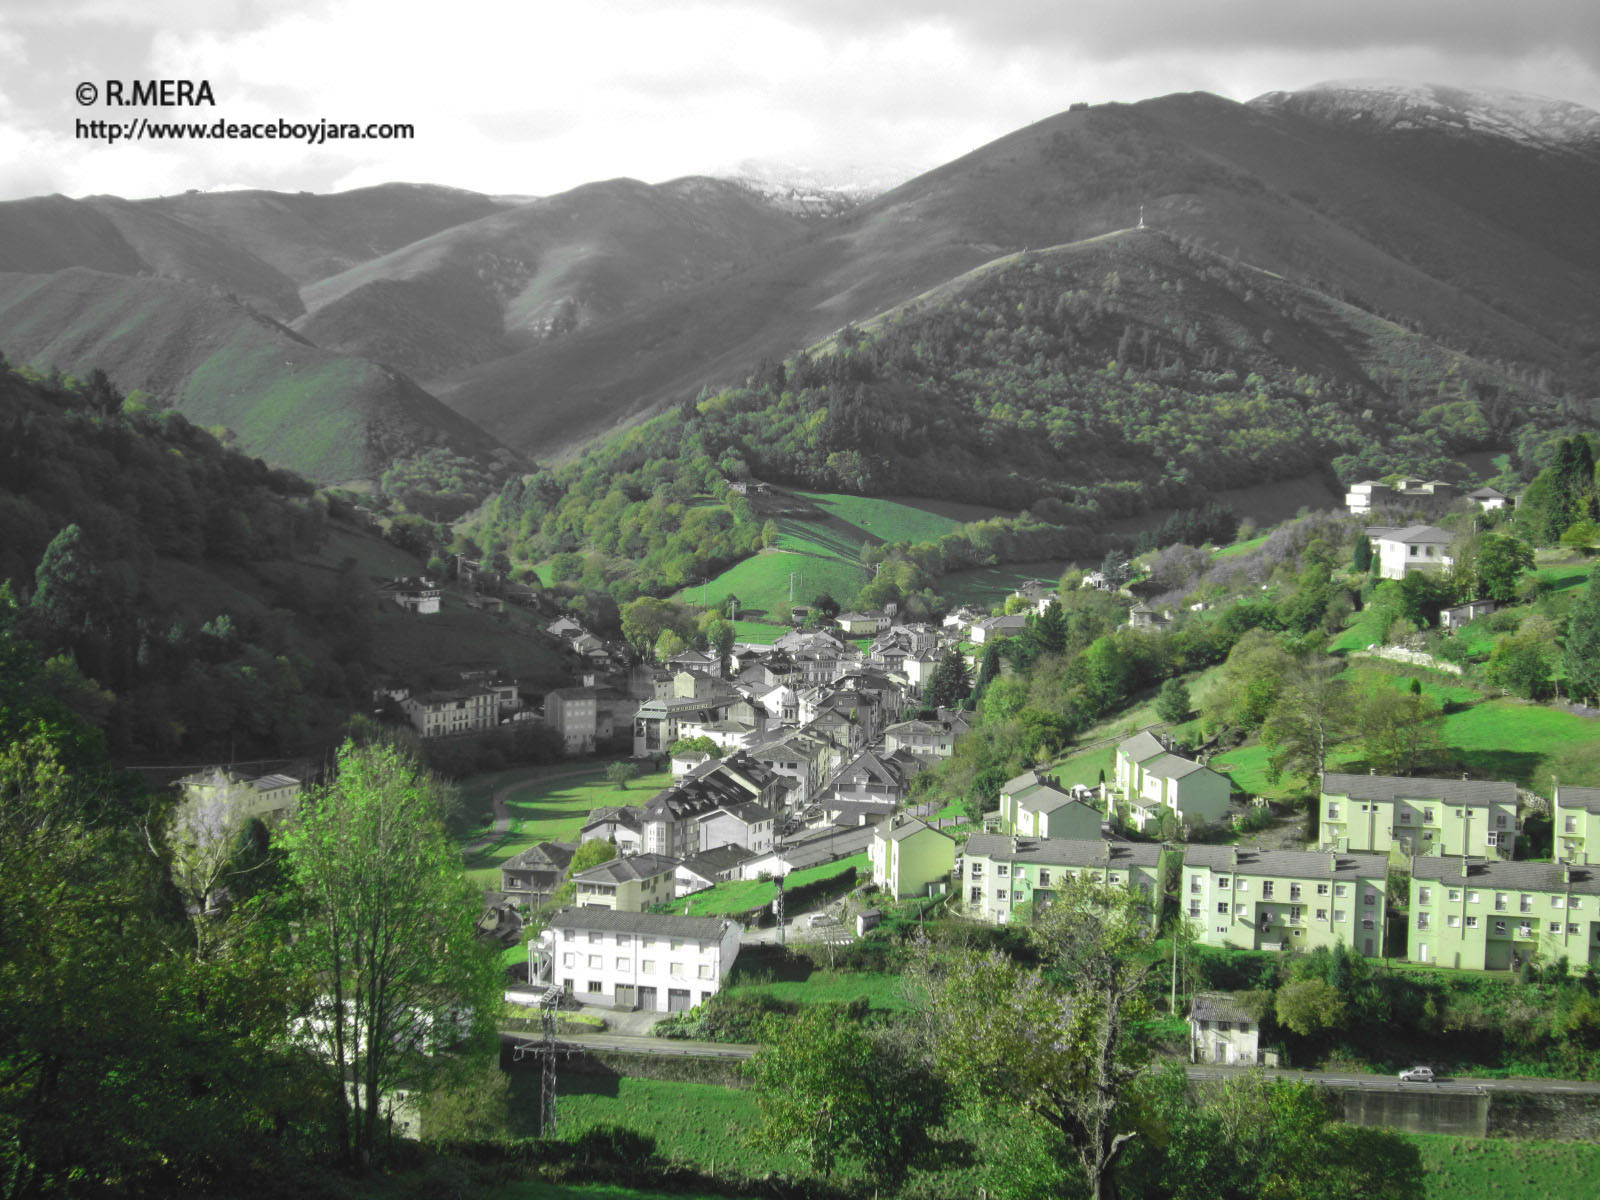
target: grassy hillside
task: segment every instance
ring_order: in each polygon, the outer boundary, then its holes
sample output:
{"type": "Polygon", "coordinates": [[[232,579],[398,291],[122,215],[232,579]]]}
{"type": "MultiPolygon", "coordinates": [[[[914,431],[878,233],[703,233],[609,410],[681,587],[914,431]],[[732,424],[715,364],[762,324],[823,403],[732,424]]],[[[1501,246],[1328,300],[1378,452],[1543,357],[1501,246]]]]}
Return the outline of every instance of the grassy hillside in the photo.
{"type": "Polygon", "coordinates": [[[571,447],[706,386],[740,381],[762,357],[780,358],[1011,252],[1088,240],[1135,224],[1143,203],[1150,227],[1219,248],[1233,259],[1319,286],[1493,356],[1545,364],[1560,372],[1590,371],[1575,353],[1595,319],[1600,250],[1581,215],[1600,197],[1600,167],[1572,156],[1531,156],[1508,143],[1464,145],[1421,137],[1397,149],[1346,130],[1197,94],[1063,113],[1027,127],[907,183],[831,223],[813,240],[727,279],[643,307],[586,332],[463,373],[442,384],[451,402],[519,445],[571,447]],[[1553,223],[1532,213],[1570,214],[1553,223]],[[1546,234],[1553,224],[1575,232],[1546,234]]]}
{"type": "Polygon", "coordinates": [[[481,461],[491,457],[496,443],[402,376],[371,363],[330,354],[244,307],[196,287],[165,279],[139,278],[75,269],[48,275],[0,275],[0,345],[13,361],[83,374],[98,366],[125,392],[142,390],[202,425],[233,428],[246,451],[325,483],[373,476],[394,461],[440,442],[481,461]]]}
{"type": "MultiPolygon", "coordinates": [[[[742,613],[754,621],[775,616],[790,603],[791,589],[795,604],[806,604],[825,591],[847,606],[871,575],[859,558],[863,543],[876,545],[888,542],[933,540],[960,527],[962,522],[997,515],[999,510],[950,502],[876,498],[834,493],[798,491],[794,494],[815,505],[815,515],[775,518],[780,535],[776,546],[752,556],[704,582],[684,589],[679,595],[690,602],[715,602],[728,594],[739,597],[742,613]]],[[[766,629],[754,629],[757,639],[771,640],[766,629]]]]}
{"type": "Polygon", "coordinates": [[[423,380],[500,358],[518,349],[604,321],[637,304],[725,274],[795,239],[805,226],[799,218],[775,210],[736,185],[708,179],[688,179],[652,186],[628,179],[597,183],[458,225],[324,279],[304,289],[309,313],[297,326],[319,345],[391,363],[423,380]]]}

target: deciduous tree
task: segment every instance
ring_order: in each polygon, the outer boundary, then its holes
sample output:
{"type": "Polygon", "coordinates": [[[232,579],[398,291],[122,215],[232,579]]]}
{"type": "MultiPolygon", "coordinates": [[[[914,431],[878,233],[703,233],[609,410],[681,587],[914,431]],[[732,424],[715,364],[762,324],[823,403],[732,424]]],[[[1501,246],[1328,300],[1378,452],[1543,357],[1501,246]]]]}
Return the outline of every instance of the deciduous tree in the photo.
{"type": "Polygon", "coordinates": [[[340,749],[334,779],[310,796],[284,838],[288,870],[306,911],[292,953],[314,996],[300,1029],[325,1062],[336,1115],[332,1139],[339,1156],[350,1161],[369,1162],[378,1148],[385,1102],[397,1086],[426,1088],[448,1045],[483,1054],[491,1049],[498,998],[498,965],[492,951],[476,939],[474,926],[481,899],[464,880],[459,853],[447,836],[442,818],[441,786],[393,744],[346,745],[340,749]]]}

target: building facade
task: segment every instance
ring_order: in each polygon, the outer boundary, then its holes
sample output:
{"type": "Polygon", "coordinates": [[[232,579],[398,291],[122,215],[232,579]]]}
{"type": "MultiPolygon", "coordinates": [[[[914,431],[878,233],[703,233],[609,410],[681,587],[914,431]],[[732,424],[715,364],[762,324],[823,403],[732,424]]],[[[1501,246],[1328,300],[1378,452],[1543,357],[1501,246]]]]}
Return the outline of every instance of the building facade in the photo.
{"type": "Polygon", "coordinates": [[[951,878],[956,857],[956,845],[952,838],[922,821],[902,814],[894,817],[876,826],[868,851],[874,885],[890,893],[897,899],[933,894],[930,889],[942,890],[951,878]]]}
{"type": "Polygon", "coordinates": [[[1513,782],[1325,773],[1321,785],[1320,839],[1325,847],[1386,853],[1395,848],[1408,855],[1442,854],[1511,859],[1519,830],[1517,788],[1513,782]]]}
{"type": "Polygon", "coordinates": [[[1050,901],[1071,876],[1087,873],[1094,881],[1129,887],[1149,898],[1150,921],[1158,921],[1164,864],[1176,861],[1176,853],[1158,844],[1059,838],[1028,838],[1012,835],[972,834],[963,849],[957,882],[964,912],[997,925],[1006,922],[1024,905],[1050,901]]]}
{"type": "Polygon", "coordinates": [[[737,958],[742,928],[732,920],[586,909],[564,909],[553,916],[537,942],[530,945],[530,980],[558,988],[582,1003],[653,1012],[683,1012],[707,1000],[721,988],[737,958]]]}
{"type": "Polygon", "coordinates": [[[675,874],[679,859],[648,853],[640,853],[616,858],[574,875],[576,905],[580,907],[639,913],[656,904],[670,902],[675,896],[675,874]]]}
{"type": "Polygon", "coordinates": [[[1587,864],[1600,858],[1600,788],[1558,787],[1555,791],[1553,815],[1554,856],[1559,861],[1587,864]]]}
{"type": "Polygon", "coordinates": [[[1236,846],[1190,845],[1186,850],[1180,889],[1180,908],[1204,944],[1225,948],[1308,951],[1321,946],[1347,945],[1367,957],[1381,957],[1384,952],[1387,854],[1375,853],[1253,850],[1236,846]]]}
{"type": "Polygon", "coordinates": [[[1410,888],[1410,954],[1415,961],[1450,967],[1484,970],[1513,970],[1531,958],[1548,965],[1564,958],[1575,968],[1600,962],[1600,871],[1571,863],[1511,862],[1457,856],[1415,857],[1410,888]]]}

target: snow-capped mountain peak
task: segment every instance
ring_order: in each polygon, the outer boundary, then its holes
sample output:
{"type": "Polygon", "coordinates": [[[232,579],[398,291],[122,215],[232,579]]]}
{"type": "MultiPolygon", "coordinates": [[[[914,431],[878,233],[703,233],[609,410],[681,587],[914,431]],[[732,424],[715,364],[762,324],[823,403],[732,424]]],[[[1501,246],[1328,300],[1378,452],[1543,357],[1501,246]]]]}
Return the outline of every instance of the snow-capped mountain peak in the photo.
{"type": "Polygon", "coordinates": [[[1269,92],[1248,102],[1255,108],[1286,110],[1323,120],[1394,130],[1433,129],[1449,133],[1497,136],[1531,145],[1593,153],[1600,152],[1600,112],[1578,104],[1524,92],[1493,88],[1470,88],[1382,79],[1326,81],[1294,92],[1269,92]]]}

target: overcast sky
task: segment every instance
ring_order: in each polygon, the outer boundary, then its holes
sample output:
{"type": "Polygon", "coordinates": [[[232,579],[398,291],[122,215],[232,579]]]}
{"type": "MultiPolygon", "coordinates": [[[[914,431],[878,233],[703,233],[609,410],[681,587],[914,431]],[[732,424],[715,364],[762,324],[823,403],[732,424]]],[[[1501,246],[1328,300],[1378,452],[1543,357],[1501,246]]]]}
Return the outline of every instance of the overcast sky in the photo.
{"type": "Polygon", "coordinates": [[[1378,77],[1524,90],[1600,108],[1600,2],[1591,0],[983,0],[431,0],[4,0],[0,27],[0,199],[45,193],[147,195],[232,186],[331,191],[395,180],[448,184],[496,194],[549,194],[587,181],[626,175],[651,181],[729,168],[745,159],[786,162],[833,174],[850,169],[898,177],[937,164],[1078,101],[1132,101],[1177,91],[1205,90],[1239,100],[1330,79],[1378,77]],[[75,120],[139,115],[156,118],[414,123],[415,140],[321,145],[197,141],[106,145],[75,138],[75,120]],[[152,111],[78,105],[78,84],[151,79],[209,80],[216,107],[152,111]]]}

